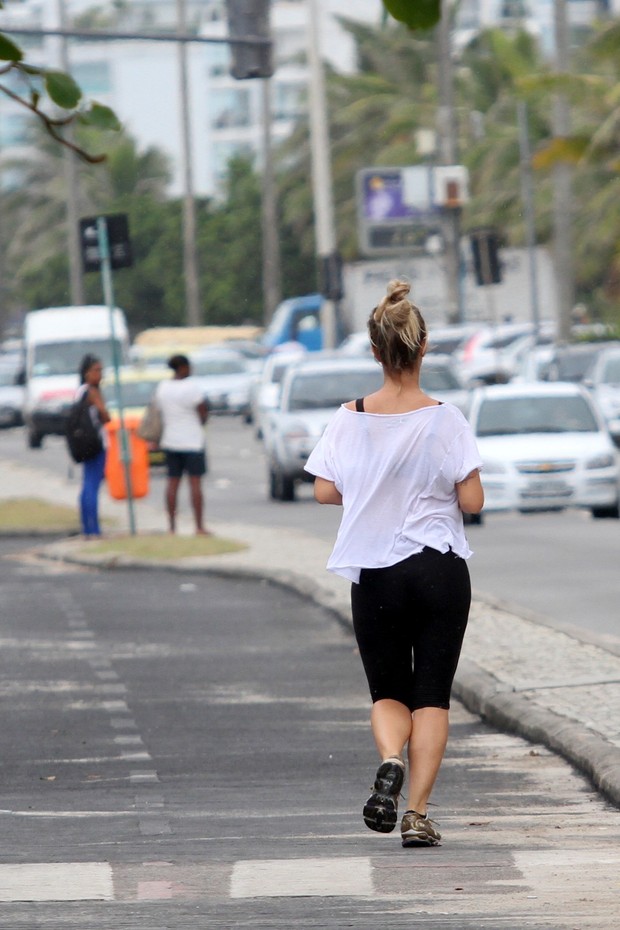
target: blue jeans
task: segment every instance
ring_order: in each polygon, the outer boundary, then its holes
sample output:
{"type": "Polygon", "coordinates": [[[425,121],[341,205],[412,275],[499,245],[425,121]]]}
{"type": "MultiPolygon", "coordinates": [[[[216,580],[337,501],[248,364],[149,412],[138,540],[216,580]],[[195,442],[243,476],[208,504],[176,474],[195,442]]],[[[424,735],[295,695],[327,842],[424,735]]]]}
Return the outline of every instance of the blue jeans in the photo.
{"type": "Polygon", "coordinates": [[[83,484],[79,500],[82,531],[84,535],[100,535],[100,530],[98,516],[98,494],[100,485],[104,477],[106,453],[103,449],[96,457],[83,463],[83,484]]]}

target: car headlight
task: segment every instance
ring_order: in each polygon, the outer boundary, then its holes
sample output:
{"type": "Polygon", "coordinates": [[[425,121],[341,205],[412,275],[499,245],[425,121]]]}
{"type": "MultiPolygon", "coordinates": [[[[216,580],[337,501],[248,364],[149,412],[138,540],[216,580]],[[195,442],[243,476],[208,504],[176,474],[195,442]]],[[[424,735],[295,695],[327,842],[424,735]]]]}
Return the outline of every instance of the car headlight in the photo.
{"type": "Polygon", "coordinates": [[[614,455],[610,453],[602,453],[587,462],[585,466],[588,469],[596,469],[612,467],[615,463],[616,460],[614,455]]]}
{"type": "Polygon", "coordinates": [[[306,427],[301,424],[295,424],[297,425],[292,425],[283,433],[283,437],[286,442],[293,442],[305,439],[310,435],[306,427]]]}

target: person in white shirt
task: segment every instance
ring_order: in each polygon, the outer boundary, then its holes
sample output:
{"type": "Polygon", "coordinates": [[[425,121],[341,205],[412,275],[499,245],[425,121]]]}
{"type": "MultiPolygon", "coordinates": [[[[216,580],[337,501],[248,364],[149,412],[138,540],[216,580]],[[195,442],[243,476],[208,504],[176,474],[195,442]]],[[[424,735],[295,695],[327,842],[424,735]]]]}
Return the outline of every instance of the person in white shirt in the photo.
{"type": "Polygon", "coordinates": [[[418,382],[426,345],[426,327],[419,310],[408,300],[409,283],[394,280],[367,323],[373,352],[384,371],[384,385],[375,393],[343,405],[334,416],[305,466],[315,477],[315,497],[320,503],[343,505],[342,521],[327,568],[351,580],[353,625],[372,698],[371,727],[381,759],[371,795],[362,810],[367,827],[386,834],[396,827],[398,798],[405,776],[404,750],[408,756],[409,777],[407,807],[401,822],[402,846],[437,845],[442,837],[427,815],[427,805],[443,758],[448,736],[450,694],[468,618],[471,590],[466,560],[471,554],[463,528],[463,513],[478,513],[485,503],[479,473],[482,464],[469,423],[456,406],[440,403],[423,393],[418,382]]]}
{"type": "Polygon", "coordinates": [[[190,497],[197,535],[210,535],[203,525],[204,500],[202,490],[202,478],[206,471],[205,442],[204,427],[208,417],[208,408],[201,388],[191,376],[191,366],[188,358],[183,355],[176,355],[169,358],[168,365],[175,373],[171,380],[160,382],[156,390],[155,401],[161,413],[163,428],[160,444],[165,453],[168,479],[166,489],[166,505],[171,533],[175,533],[178,491],[183,474],[187,473],[190,486],[190,497]]]}

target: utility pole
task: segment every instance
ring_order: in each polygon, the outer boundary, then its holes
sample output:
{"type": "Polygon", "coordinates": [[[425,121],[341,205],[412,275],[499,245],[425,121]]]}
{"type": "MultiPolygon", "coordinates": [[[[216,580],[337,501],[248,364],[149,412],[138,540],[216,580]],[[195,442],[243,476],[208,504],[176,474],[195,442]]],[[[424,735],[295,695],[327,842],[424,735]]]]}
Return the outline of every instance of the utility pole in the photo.
{"type": "Polygon", "coordinates": [[[262,186],[261,209],[262,233],[262,274],[263,296],[263,322],[267,325],[281,300],[281,267],[276,192],[273,164],[272,132],[271,83],[270,78],[262,78],[261,83],[262,125],[263,136],[262,141],[262,186]]]}
{"type": "MultiPolygon", "coordinates": [[[[189,94],[187,44],[179,40],[177,44],[179,69],[179,95],[181,130],[181,141],[184,187],[183,212],[183,259],[186,305],[186,320],[188,326],[198,326],[203,322],[200,303],[198,261],[196,240],[197,232],[196,207],[194,193],[192,149],[189,94]]],[[[177,18],[177,34],[186,35],[186,0],[176,0],[177,18]]]]}
{"type": "MultiPolygon", "coordinates": [[[[438,45],[439,105],[437,118],[438,152],[438,163],[443,166],[454,165],[458,163],[456,122],[454,100],[451,37],[451,0],[441,0],[441,16],[438,26],[438,45]]],[[[461,211],[459,207],[445,209],[442,214],[441,224],[445,250],[444,257],[448,297],[448,317],[451,322],[462,322],[464,318],[463,297],[461,283],[461,252],[460,248],[461,232],[460,225],[461,211]]]]}
{"type": "MultiPolygon", "coordinates": [[[[77,157],[73,151],[63,148],[63,166],[66,195],[66,216],[69,269],[70,299],[73,306],[82,306],[85,302],[79,235],[79,181],[77,169],[77,157]]],[[[66,37],[60,37],[58,47],[59,66],[62,71],[69,72],[70,68],[68,49],[68,41],[66,37]]],[[[65,0],[57,0],[56,12],[58,28],[62,30],[66,28],[66,21],[65,0]]],[[[74,139],[74,128],[70,124],[66,129],[66,136],[70,142],[74,139]]]]}
{"type": "MultiPolygon", "coordinates": [[[[308,60],[310,73],[309,92],[310,120],[310,135],[312,158],[312,179],[315,220],[315,234],[317,258],[322,267],[336,255],[336,243],[330,151],[323,64],[320,52],[320,38],[319,34],[320,12],[319,0],[308,0],[308,60]]],[[[336,305],[333,299],[325,298],[322,305],[322,321],[325,348],[334,348],[337,342],[336,327],[336,305]]]]}
{"type": "MultiPolygon", "coordinates": [[[[558,298],[558,336],[561,341],[567,342],[570,337],[573,309],[575,301],[575,291],[573,265],[572,204],[572,168],[567,162],[559,162],[554,169],[554,264],[556,287],[558,298]]],[[[559,73],[568,74],[570,66],[568,13],[566,0],[554,0],[555,49],[556,53],[555,70],[559,73]]],[[[553,110],[553,130],[555,138],[566,138],[570,132],[570,112],[568,100],[564,94],[559,93],[555,96],[553,110]]]]}
{"type": "Polygon", "coordinates": [[[530,145],[529,140],[527,105],[523,99],[517,103],[518,115],[522,197],[526,234],[526,242],[528,254],[530,289],[530,302],[533,323],[537,334],[540,326],[540,319],[538,289],[538,275],[536,255],[536,234],[530,145]]]}

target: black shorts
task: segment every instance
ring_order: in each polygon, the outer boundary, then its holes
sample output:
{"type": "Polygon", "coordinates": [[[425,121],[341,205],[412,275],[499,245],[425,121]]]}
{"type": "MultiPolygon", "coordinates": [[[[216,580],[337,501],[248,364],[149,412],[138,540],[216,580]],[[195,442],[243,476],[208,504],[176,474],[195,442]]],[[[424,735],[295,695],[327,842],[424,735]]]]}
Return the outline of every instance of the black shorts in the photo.
{"type": "Polygon", "coordinates": [[[169,478],[181,478],[184,473],[191,477],[200,477],[207,473],[205,451],[177,451],[165,450],[167,474],[169,478]]]}
{"type": "Polygon", "coordinates": [[[387,568],[362,570],[359,584],[352,584],[352,608],[354,629],[373,701],[392,699],[404,704],[412,711],[427,706],[449,708],[451,687],[456,670],[467,623],[471,597],[470,579],[466,562],[451,551],[445,553],[426,547],[423,551],[387,568]]]}

